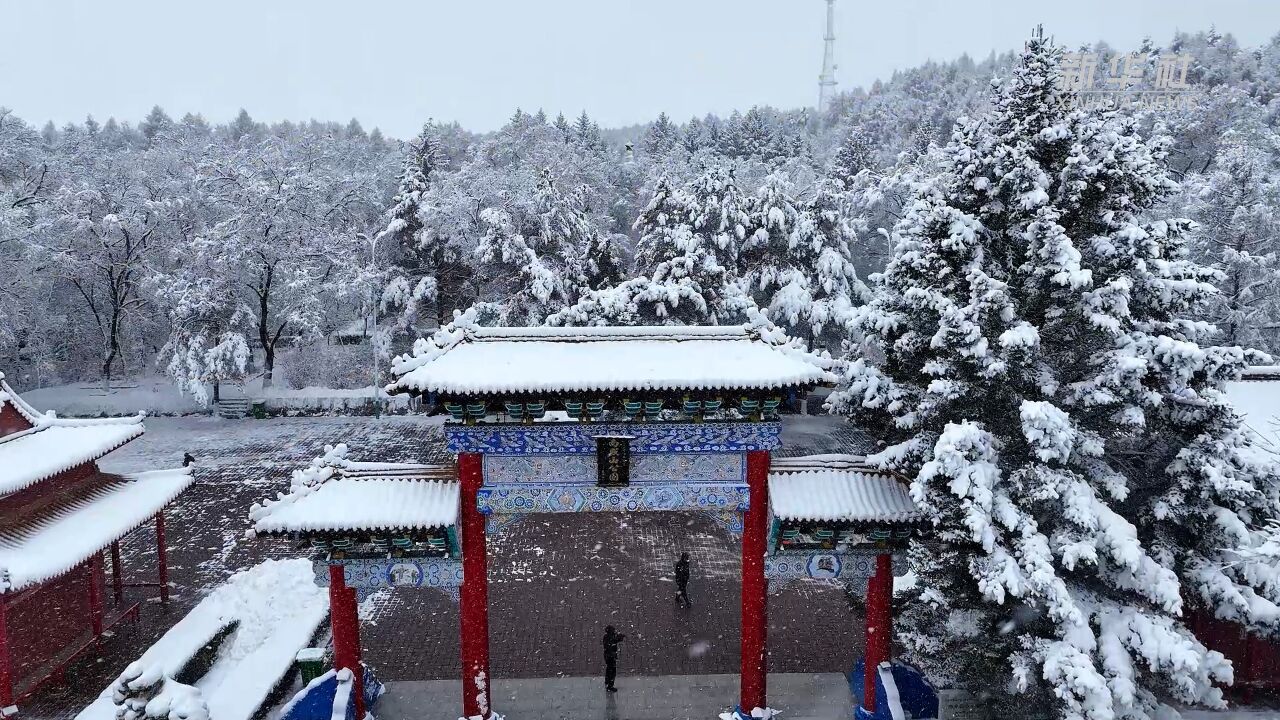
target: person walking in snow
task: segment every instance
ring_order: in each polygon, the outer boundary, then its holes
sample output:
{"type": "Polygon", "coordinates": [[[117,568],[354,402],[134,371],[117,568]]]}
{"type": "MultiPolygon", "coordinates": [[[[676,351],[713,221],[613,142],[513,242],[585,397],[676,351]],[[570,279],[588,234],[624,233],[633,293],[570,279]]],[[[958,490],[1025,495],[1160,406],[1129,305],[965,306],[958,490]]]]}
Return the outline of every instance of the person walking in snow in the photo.
{"type": "Polygon", "coordinates": [[[605,687],[608,692],[617,692],[615,685],[616,671],[617,667],[618,645],[626,638],[625,634],[617,633],[613,625],[606,625],[603,643],[605,666],[605,687]]]}
{"type": "Polygon", "coordinates": [[[677,600],[683,607],[688,608],[692,606],[688,595],[688,584],[690,577],[690,559],[687,552],[683,552],[678,560],[675,564],[675,579],[677,586],[677,600]]]}

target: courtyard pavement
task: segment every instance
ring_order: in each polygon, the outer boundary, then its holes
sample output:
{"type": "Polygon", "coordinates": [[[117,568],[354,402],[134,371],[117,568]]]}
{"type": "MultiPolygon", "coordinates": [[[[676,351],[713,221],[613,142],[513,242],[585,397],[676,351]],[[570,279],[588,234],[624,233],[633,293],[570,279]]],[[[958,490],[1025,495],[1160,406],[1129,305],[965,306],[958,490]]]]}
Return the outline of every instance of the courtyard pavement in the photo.
{"type": "MultiPolygon", "coordinates": [[[[489,543],[491,668],[496,678],[592,677],[602,673],[600,636],[606,623],[629,635],[620,655],[620,676],[642,677],[736,675],[738,669],[740,548],[729,535],[706,516],[683,513],[546,515],[511,526],[489,543]],[[672,567],[680,552],[692,554],[691,610],[683,610],[675,604],[672,567]]],[[[346,442],[356,460],[448,462],[437,417],[341,417],[226,420],[206,417],[148,418],[146,435],[112,454],[102,466],[111,472],[178,466],[185,451],[196,456],[195,483],[167,513],[173,598],[168,608],[146,600],[140,622],[120,626],[97,653],[80,660],[63,683],[49,688],[20,708],[26,718],[72,718],[209,590],[233,573],[266,559],[303,556],[306,552],[280,539],[245,539],[250,504],[288,488],[290,473],[323,452],[325,445],[346,442]]],[[[429,590],[399,591],[372,596],[362,606],[364,656],[386,681],[456,680],[460,672],[457,607],[447,596],[429,590]]],[[[862,650],[860,599],[848,597],[840,587],[797,581],[770,595],[769,660],[771,673],[837,673],[846,671],[862,650]]],[[[825,418],[800,418],[787,422],[784,455],[869,449],[865,436],[825,418]]],[[[154,535],[148,525],[123,542],[126,581],[154,580],[154,535]]],[[[143,599],[147,591],[130,588],[126,601],[143,599]]]]}
{"type": "MultiPolygon", "coordinates": [[[[491,697],[494,710],[507,717],[549,720],[709,720],[737,704],[738,676],[732,674],[618,677],[618,693],[604,693],[602,677],[495,679],[491,697]]],[[[767,680],[771,706],[782,711],[788,720],[840,720],[853,716],[849,688],[844,676],[835,673],[771,674],[767,680]]],[[[405,681],[389,684],[375,711],[380,720],[452,720],[456,712],[438,710],[458,706],[460,686],[458,682],[440,681],[405,681]]]]}

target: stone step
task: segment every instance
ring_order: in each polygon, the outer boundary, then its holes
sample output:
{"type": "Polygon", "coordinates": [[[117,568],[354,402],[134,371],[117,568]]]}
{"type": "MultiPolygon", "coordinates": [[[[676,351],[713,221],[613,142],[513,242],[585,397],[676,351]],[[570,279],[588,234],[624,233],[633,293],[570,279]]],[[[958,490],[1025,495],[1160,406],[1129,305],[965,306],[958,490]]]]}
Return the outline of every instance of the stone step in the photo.
{"type": "Polygon", "coordinates": [[[239,419],[244,417],[248,414],[250,407],[250,401],[246,398],[227,398],[219,400],[217,404],[217,414],[221,417],[229,419],[239,419]]]}

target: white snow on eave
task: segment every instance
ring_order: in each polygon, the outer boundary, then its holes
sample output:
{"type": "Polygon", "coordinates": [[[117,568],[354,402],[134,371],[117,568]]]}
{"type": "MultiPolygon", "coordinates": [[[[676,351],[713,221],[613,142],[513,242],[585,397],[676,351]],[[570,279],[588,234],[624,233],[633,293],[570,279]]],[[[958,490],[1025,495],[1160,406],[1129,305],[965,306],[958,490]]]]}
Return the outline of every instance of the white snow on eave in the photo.
{"type": "Polygon", "coordinates": [[[468,330],[467,338],[478,342],[543,340],[561,342],[580,342],[584,343],[611,340],[654,340],[669,341],[700,340],[743,340],[752,338],[746,327],[739,325],[720,326],[600,326],[578,327],[539,326],[523,327],[478,327],[468,330]]]}
{"type": "Polygon", "coordinates": [[[106,546],[124,536],[160,511],[190,485],[192,477],[188,467],[138,473],[107,484],[34,525],[13,533],[0,534],[0,592],[16,591],[48,580],[68,572],[106,546]]]}
{"type": "Polygon", "coordinates": [[[762,342],[750,340],[745,335],[735,339],[601,339],[588,342],[567,342],[533,339],[510,342],[464,342],[402,376],[396,387],[421,392],[460,394],[657,391],[702,390],[778,390],[789,387],[830,382],[835,378],[823,369],[762,342]]]}
{"type": "Polygon", "coordinates": [[[775,517],[785,520],[811,521],[815,520],[857,522],[862,521],[895,522],[914,522],[922,516],[910,497],[906,486],[892,476],[868,470],[812,469],[813,470],[771,472],[769,476],[769,499],[775,517]]]}
{"type": "Polygon", "coordinates": [[[7,403],[32,424],[32,428],[0,437],[0,497],[21,490],[77,466],[100,458],[144,433],[143,414],[119,418],[59,418],[51,413],[41,414],[23,400],[5,381],[0,372],[0,404],[7,403]]]}
{"type": "Polygon", "coordinates": [[[833,469],[857,469],[872,473],[880,472],[867,463],[865,456],[839,453],[828,453],[784,458],[776,458],[771,461],[771,469],[777,471],[796,472],[806,470],[833,469]]]}
{"type": "Polygon", "coordinates": [[[143,434],[145,430],[140,418],[129,422],[100,423],[89,425],[61,420],[38,425],[34,428],[0,438],[0,497],[21,490],[72,468],[98,459],[143,434]]]}
{"type": "Polygon", "coordinates": [[[296,487],[278,500],[254,507],[250,515],[255,533],[382,531],[437,528],[457,524],[459,485],[455,482],[409,478],[369,478],[351,479],[338,477],[313,486],[296,487]]]}

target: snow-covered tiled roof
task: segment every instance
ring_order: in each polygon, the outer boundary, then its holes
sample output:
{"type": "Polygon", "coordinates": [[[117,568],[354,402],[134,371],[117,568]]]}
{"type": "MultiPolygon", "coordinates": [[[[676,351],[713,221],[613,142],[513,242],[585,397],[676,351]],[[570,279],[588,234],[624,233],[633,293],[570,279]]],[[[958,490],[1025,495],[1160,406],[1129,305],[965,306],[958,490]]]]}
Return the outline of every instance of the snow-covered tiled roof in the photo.
{"type": "Polygon", "coordinates": [[[782,460],[771,466],[769,478],[769,499],[774,515],[782,520],[866,522],[912,522],[920,519],[921,515],[909,495],[907,486],[895,477],[867,466],[859,456],[839,455],[819,455],[782,460]]]}
{"type": "Polygon", "coordinates": [[[455,482],[410,478],[339,478],[331,479],[317,486],[289,494],[279,501],[260,507],[253,516],[255,532],[261,534],[323,532],[376,532],[438,528],[457,524],[459,485],[455,482]]]}
{"type": "Polygon", "coordinates": [[[400,378],[387,389],[402,392],[433,392],[460,395],[466,394],[710,390],[770,390],[835,381],[816,358],[776,338],[765,340],[760,333],[744,326],[587,327],[490,328],[470,326],[443,330],[429,342],[421,340],[413,356],[398,357],[392,369],[400,378]]]}
{"type": "Polygon", "coordinates": [[[32,428],[0,437],[0,496],[15,492],[75,466],[98,459],[144,433],[143,415],[120,418],[70,419],[57,417],[52,414],[39,414],[9,387],[0,373],[0,403],[9,404],[32,424],[32,428]]]}
{"type": "Polygon", "coordinates": [[[446,527],[457,523],[459,492],[455,467],[409,463],[361,462],[347,460],[347,445],[327,446],[325,454],[293,473],[290,490],[274,499],[255,504],[250,511],[250,535],[319,532],[379,532],[446,527]]]}
{"type": "Polygon", "coordinates": [[[1280,366],[1271,365],[1269,366],[1251,366],[1246,368],[1242,371],[1241,378],[1242,381],[1274,381],[1280,378],[1280,366]]]}
{"type": "Polygon", "coordinates": [[[34,520],[18,523],[0,531],[0,592],[15,591],[66,573],[115,540],[120,538],[159,512],[193,481],[188,468],[145,472],[123,476],[112,476],[84,494],[55,506],[34,520]]]}

